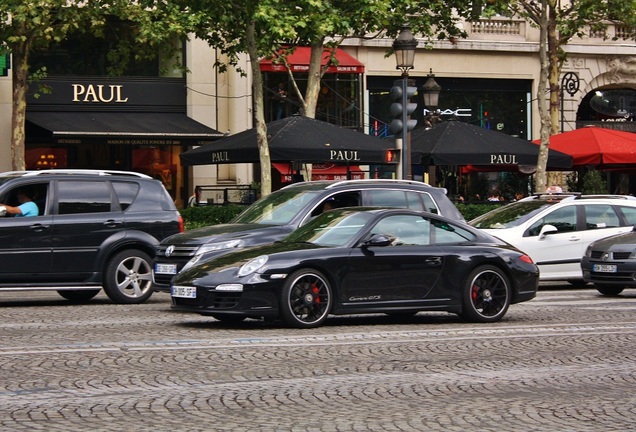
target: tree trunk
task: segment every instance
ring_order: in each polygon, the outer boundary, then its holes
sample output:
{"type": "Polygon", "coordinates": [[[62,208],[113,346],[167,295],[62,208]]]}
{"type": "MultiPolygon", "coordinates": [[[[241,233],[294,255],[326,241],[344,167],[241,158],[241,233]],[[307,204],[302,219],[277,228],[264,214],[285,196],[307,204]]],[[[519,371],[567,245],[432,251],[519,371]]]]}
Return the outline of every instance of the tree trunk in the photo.
{"type": "Polygon", "coordinates": [[[22,41],[12,45],[13,66],[12,71],[13,100],[12,107],[12,130],[11,147],[12,169],[17,171],[21,171],[25,169],[25,129],[26,107],[26,96],[28,88],[28,65],[29,45],[27,41],[22,41]]]}
{"type": "Polygon", "coordinates": [[[559,120],[560,114],[560,94],[559,81],[561,70],[561,60],[559,54],[558,32],[556,27],[557,23],[557,5],[550,5],[548,11],[549,14],[547,24],[548,28],[547,35],[547,52],[549,68],[549,78],[550,100],[549,110],[550,112],[550,134],[553,135],[560,132],[559,120]]]}
{"type": "Polygon", "coordinates": [[[262,77],[259,66],[259,59],[255,36],[255,25],[253,21],[250,21],[247,26],[246,38],[252,74],[252,88],[254,100],[255,118],[255,123],[261,168],[261,197],[271,194],[271,161],[267,136],[267,129],[264,111],[264,94],[262,77]]]}
{"type": "Polygon", "coordinates": [[[310,66],[309,64],[307,87],[304,100],[304,105],[305,116],[315,119],[317,103],[321,86],[321,81],[322,75],[321,64],[324,48],[323,40],[318,41],[312,42],[311,47],[310,66]]]}
{"type": "Polygon", "coordinates": [[[542,6],[542,11],[539,24],[540,34],[540,47],[539,51],[541,70],[539,80],[537,96],[538,108],[541,124],[541,140],[535,176],[535,192],[542,193],[546,190],[547,170],[546,172],[549,147],[550,125],[550,113],[546,106],[547,85],[549,69],[547,50],[548,23],[547,0],[541,0],[542,6]]]}

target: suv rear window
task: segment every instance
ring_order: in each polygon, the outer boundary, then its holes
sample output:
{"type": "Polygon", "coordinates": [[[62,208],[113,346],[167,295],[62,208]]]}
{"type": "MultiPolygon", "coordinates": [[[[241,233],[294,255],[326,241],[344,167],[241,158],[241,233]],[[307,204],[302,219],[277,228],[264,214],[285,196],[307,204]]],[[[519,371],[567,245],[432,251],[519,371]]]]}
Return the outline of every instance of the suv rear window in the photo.
{"type": "Polygon", "coordinates": [[[96,182],[84,181],[80,182],[72,181],[59,181],[57,185],[58,199],[58,214],[71,214],[88,213],[111,212],[111,195],[109,186],[107,182],[96,182]]]}
{"type": "Polygon", "coordinates": [[[439,213],[433,200],[429,195],[412,191],[404,191],[381,189],[377,190],[369,190],[365,191],[367,204],[370,206],[403,208],[407,208],[419,211],[427,211],[433,213],[439,213]]]}
{"type": "Polygon", "coordinates": [[[115,191],[122,211],[124,211],[131,205],[138,193],[140,187],[138,183],[132,182],[123,182],[114,181],[112,184],[115,191]]]}

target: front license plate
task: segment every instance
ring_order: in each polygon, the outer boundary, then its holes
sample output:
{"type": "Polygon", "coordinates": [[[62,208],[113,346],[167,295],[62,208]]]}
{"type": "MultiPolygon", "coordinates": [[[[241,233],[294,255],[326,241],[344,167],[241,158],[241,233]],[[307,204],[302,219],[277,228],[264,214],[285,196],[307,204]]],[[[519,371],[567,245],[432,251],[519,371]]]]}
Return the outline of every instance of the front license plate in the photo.
{"type": "Polygon", "coordinates": [[[171,297],[190,298],[196,298],[196,287],[182,286],[172,286],[171,289],[171,297]]]}
{"type": "Polygon", "coordinates": [[[594,264],[593,267],[593,272],[604,273],[616,273],[617,271],[617,266],[615,265],[603,264],[594,264]]]}
{"type": "Polygon", "coordinates": [[[177,265],[175,264],[166,264],[156,263],[155,266],[155,274],[164,274],[175,275],[177,272],[177,265]]]}

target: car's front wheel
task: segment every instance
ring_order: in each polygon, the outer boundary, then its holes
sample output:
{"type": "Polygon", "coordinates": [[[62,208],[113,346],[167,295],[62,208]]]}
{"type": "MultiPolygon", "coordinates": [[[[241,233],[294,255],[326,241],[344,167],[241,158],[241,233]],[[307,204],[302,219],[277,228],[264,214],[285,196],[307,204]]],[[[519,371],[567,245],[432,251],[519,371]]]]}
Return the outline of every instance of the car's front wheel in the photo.
{"type": "Polygon", "coordinates": [[[500,320],[505,314],[510,304],[510,285],[507,277],[499,268],[490,265],[486,265],[477,268],[472,271],[467,278],[463,291],[463,302],[462,317],[473,322],[494,322],[500,320]]]}
{"type": "Polygon", "coordinates": [[[280,310],[281,318],[287,325],[298,328],[311,328],[320,326],[326,319],[331,309],[333,300],[331,287],[326,277],[320,272],[313,270],[300,270],[291,274],[287,279],[283,287],[280,303],[280,310]]]}
{"type": "Polygon", "coordinates": [[[132,249],[119,252],[111,258],[106,267],[104,278],[104,289],[107,295],[113,302],[123,304],[137,304],[142,303],[148,299],[152,294],[151,259],[149,255],[139,250],[132,249]]]}
{"type": "Polygon", "coordinates": [[[597,291],[604,295],[609,296],[618,296],[624,289],[624,287],[608,285],[603,285],[595,284],[597,291]]]}
{"type": "Polygon", "coordinates": [[[61,290],[57,291],[59,295],[68,300],[72,302],[81,303],[86,302],[90,300],[96,296],[102,289],[97,289],[95,290],[61,290]]]}

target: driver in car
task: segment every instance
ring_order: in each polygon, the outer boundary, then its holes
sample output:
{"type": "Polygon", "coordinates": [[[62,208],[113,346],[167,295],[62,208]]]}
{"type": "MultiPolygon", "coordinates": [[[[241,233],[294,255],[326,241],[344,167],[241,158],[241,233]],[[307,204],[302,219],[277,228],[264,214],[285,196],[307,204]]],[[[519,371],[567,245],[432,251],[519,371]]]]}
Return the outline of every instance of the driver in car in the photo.
{"type": "Polygon", "coordinates": [[[15,215],[15,217],[21,217],[38,216],[39,212],[37,205],[33,201],[33,193],[29,187],[23,187],[18,191],[17,196],[19,204],[18,206],[10,206],[6,204],[0,204],[0,212],[3,208],[7,214],[15,215]]]}

